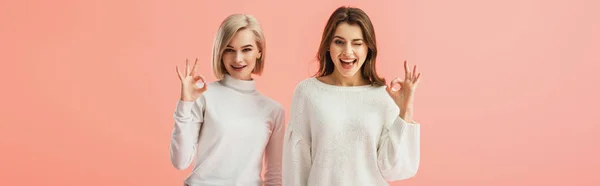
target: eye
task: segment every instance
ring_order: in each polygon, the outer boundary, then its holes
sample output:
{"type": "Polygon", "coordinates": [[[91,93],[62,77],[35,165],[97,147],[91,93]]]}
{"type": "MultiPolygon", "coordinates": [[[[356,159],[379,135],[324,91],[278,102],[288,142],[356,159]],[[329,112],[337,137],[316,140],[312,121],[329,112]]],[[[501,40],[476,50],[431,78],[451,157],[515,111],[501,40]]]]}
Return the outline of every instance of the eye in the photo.
{"type": "Polygon", "coordinates": [[[364,44],[361,42],[359,43],[354,43],[355,46],[362,46],[364,44]]]}
{"type": "Polygon", "coordinates": [[[245,48],[241,51],[245,52],[249,52],[253,50],[250,48],[245,48]]]}
{"type": "Polygon", "coordinates": [[[338,45],[343,44],[344,44],[344,42],[340,40],[334,40],[334,43],[338,45]]]}
{"type": "Polygon", "coordinates": [[[234,52],[234,50],[229,48],[228,48],[224,50],[225,53],[234,52]]]}

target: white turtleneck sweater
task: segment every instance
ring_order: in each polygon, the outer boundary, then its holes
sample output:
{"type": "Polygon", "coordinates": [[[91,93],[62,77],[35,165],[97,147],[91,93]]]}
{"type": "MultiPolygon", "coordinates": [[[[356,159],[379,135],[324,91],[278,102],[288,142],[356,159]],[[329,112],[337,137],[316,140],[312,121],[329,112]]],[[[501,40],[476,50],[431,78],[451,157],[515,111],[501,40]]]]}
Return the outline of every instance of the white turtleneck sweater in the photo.
{"type": "Polygon", "coordinates": [[[281,185],[281,168],[282,145],[284,133],[285,111],[279,103],[259,93],[255,88],[255,82],[235,79],[227,74],[224,79],[216,82],[208,83],[208,90],[193,102],[178,101],[174,117],[175,122],[170,145],[170,156],[173,166],[180,170],[185,169],[194,161],[192,173],[186,178],[185,183],[190,186],[258,186],[263,185],[261,174],[263,159],[266,166],[264,185],[269,186],[281,185]]]}
{"type": "Polygon", "coordinates": [[[399,117],[399,108],[385,90],[385,86],[377,87],[369,85],[345,87],[326,84],[314,78],[310,78],[299,83],[295,89],[290,112],[290,120],[288,124],[284,141],[283,166],[283,186],[381,186],[388,185],[387,181],[406,179],[414,176],[419,166],[420,156],[420,125],[408,123],[399,117]]]}

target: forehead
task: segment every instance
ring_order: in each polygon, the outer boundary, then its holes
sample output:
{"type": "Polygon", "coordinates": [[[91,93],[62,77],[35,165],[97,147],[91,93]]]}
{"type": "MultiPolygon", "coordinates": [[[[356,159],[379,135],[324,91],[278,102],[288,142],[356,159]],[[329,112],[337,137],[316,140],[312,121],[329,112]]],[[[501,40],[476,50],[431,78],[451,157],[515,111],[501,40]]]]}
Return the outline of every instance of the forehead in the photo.
{"type": "Polygon", "coordinates": [[[338,36],[342,37],[347,40],[362,39],[363,39],[363,36],[361,27],[357,24],[349,24],[345,22],[338,24],[335,31],[334,36],[338,36]]]}
{"type": "Polygon", "coordinates": [[[241,47],[247,45],[252,45],[254,46],[256,42],[255,41],[254,33],[249,29],[243,29],[238,31],[237,31],[228,44],[229,46],[236,47],[241,47]]]}

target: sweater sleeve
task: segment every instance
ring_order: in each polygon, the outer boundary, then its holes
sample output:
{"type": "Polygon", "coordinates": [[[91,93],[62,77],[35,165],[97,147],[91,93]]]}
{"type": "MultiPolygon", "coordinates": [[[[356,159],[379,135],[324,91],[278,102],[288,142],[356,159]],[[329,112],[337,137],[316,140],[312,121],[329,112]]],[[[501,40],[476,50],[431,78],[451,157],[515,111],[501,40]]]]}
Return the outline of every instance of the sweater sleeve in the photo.
{"type": "Polygon", "coordinates": [[[396,115],[396,119],[392,122],[384,127],[379,143],[378,152],[378,165],[381,173],[384,178],[389,181],[408,179],[416,175],[419,166],[420,158],[420,124],[412,124],[408,123],[396,115]]]}
{"type": "Polygon", "coordinates": [[[274,125],[269,141],[265,150],[265,158],[266,170],[265,177],[265,186],[282,186],[282,153],[284,132],[285,118],[285,110],[280,107],[275,114],[274,125]]]}
{"type": "Polygon", "coordinates": [[[186,102],[179,100],[177,104],[176,110],[173,116],[175,121],[170,144],[170,157],[172,165],[176,168],[180,170],[186,169],[191,164],[196,152],[201,125],[203,123],[204,97],[202,96],[193,102],[186,102]]]}
{"type": "Polygon", "coordinates": [[[290,111],[290,120],[287,127],[284,139],[283,162],[283,185],[288,186],[307,186],[308,176],[312,165],[311,148],[311,133],[310,124],[308,118],[308,107],[306,106],[305,95],[303,92],[301,85],[297,86],[293,96],[290,111]]]}

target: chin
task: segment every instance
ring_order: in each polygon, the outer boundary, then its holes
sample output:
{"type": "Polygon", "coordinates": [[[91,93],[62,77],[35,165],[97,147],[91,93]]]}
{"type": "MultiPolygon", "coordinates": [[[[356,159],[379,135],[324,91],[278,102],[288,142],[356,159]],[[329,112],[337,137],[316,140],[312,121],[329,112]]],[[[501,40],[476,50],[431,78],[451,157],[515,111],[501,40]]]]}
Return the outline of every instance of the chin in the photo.
{"type": "Polygon", "coordinates": [[[343,71],[338,70],[337,72],[342,76],[345,77],[352,77],[356,75],[359,71],[359,70],[343,71]]]}
{"type": "Polygon", "coordinates": [[[354,73],[341,73],[342,76],[347,77],[352,77],[356,74],[354,73]]]}

